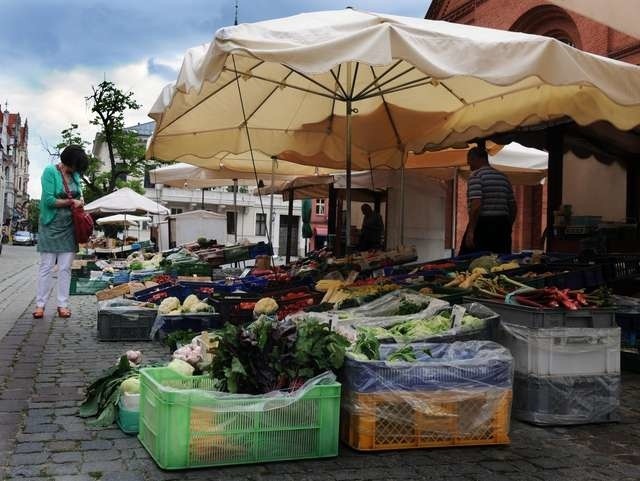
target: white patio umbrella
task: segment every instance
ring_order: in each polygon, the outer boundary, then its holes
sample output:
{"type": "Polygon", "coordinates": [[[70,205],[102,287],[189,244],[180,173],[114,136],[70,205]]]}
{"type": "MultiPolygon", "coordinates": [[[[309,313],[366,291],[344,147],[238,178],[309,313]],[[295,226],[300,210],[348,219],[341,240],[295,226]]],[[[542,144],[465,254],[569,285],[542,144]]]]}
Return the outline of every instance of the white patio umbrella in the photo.
{"type": "Polygon", "coordinates": [[[640,67],[582,52],[551,38],[436,21],[348,10],[313,13],[220,29],[210,45],[187,51],[177,82],[165,88],[149,113],[158,123],[146,155],[152,158],[174,159],[205,166],[220,152],[260,151],[299,163],[347,169],[347,225],[350,225],[350,171],[381,167],[402,168],[408,152],[467,146],[468,141],[521,127],[570,118],[582,126],[604,119],[620,130],[628,130],[640,124],[640,67]]]}
{"type": "Polygon", "coordinates": [[[127,225],[132,226],[137,225],[141,222],[151,222],[152,218],[148,217],[137,216],[129,214],[118,214],[109,216],[98,219],[96,222],[99,225],[127,225]]]}
{"type": "Polygon", "coordinates": [[[170,213],[169,209],[138,193],[129,188],[122,188],[95,200],[84,207],[84,210],[89,213],[126,213],[145,212],[149,214],[165,215],[170,213]]]}
{"type": "MultiPolygon", "coordinates": [[[[95,222],[99,225],[124,225],[128,232],[128,227],[137,226],[138,230],[138,241],[140,238],[140,234],[141,226],[142,222],[150,222],[153,220],[149,217],[137,216],[130,214],[118,214],[100,218],[95,222]]],[[[125,239],[129,233],[126,232],[125,231],[125,239]]]]}

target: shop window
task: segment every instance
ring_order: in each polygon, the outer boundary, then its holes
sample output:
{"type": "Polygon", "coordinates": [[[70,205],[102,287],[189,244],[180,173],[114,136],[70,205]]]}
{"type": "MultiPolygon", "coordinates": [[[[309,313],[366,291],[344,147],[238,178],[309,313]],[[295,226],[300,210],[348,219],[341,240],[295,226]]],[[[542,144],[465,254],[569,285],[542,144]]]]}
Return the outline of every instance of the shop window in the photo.
{"type": "Polygon", "coordinates": [[[266,220],[267,214],[265,213],[256,213],[255,235],[258,236],[266,236],[267,230],[267,225],[266,220]]]}
{"type": "Polygon", "coordinates": [[[227,221],[227,234],[235,234],[236,227],[235,216],[235,212],[231,211],[227,211],[226,213],[227,221]]]}
{"type": "Polygon", "coordinates": [[[316,215],[324,215],[325,213],[325,199],[316,199],[315,210],[316,215]]]}

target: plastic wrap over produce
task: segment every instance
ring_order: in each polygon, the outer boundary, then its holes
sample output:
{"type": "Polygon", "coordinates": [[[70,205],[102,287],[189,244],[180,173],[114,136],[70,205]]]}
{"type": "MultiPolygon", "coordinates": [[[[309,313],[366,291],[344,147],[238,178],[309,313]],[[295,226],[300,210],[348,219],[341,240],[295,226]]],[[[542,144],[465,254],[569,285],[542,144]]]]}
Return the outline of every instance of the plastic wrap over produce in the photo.
{"type": "Polygon", "coordinates": [[[111,299],[98,302],[98,311],[103,313],[107,312],[116,314],[120,317],[134,320],[138,319],[141,313],[147,313],[151,314],[156,312],[156,307],[147,303],[142,302],[129,299],[119,298],[115,299],[111,299]]]}
{"type": "Polygon", "coordinates": [[[502,322],[499,330],[498,341],[512,352],[514,359],[516,372],[541,376],[552,375],[563,375],[572,376],[585,375],[616,374],[620,373],[620,347],[621,341],[620,328],[569,328],[565,327],[547,328],[531,328],[502,322]]]}
{"type": "Polygon", "coordinates": [[[511,354],[504,347],[489,341],[471,341],[446,344],[415,343],[406,346],[380,345],[380,360],[358,360],[348,353],[342,375],[343,387],[341,432],[343,440],[356,450],[375,450],[464,445],[505,444],[509,442],[509,423],[511,408],[513,371],[511,354]],[[399,361],[394,357],[400,350],[407,356],[407,347],[412,349],[415,360],[399,361]]]}
{"type": "Polygon", "coordinates": [[[616,375],[582,376],[541,376],[516,374],[514,381],[514,399],[513,408],[514,418],[540,425],[570,425],[619,421],[619,411],[620,377],[616,375]]]}
{"type": "Polygon", "coordinates": [[[335,374],[326,372],[307,381],[298,389],[292,392],[286,391],[274,391],[261,395],[236,394],[218,391],[218,381],[207,376],[186,376],[176,373],[168,373],[164,372],[161,379],[156,378],[151,371],[151,376],[147,376],[143,382],[149,382],[153,384],[153,388],[164,395],[172,392],[172,403],[185,405],[202,411],[215,412],[237,413],[250,412],[265,412],[285,408],[299,401],[317,386],[334,385],[336,380],[335,374]]]}
{"type": "Polygon", "coordinates": [[[476,303],[452,306],[439,304],[443,301],[435,300],[429,307],[418,313],[402,316],[372,318],[364,317],[340,321],[339,330],[349,338],[353,340],[359,331],[369,330],[381,342],[398,342],[402,343],[417,342],[450,342],[468,340],[493,340],[499,323],[499,315],[490,309],[481,304],[476,303]]]}
{"type": "Polygon", "coordinates": [[[406,289],[398,289],[382,296],[372,301],[357,307],[342,310],[339,314],[340,317],[345,319],[350,318],[391,316],[402,315],[403,309],[410,308],[415,306],[416,311],[422,311],[428,307],[435,309],[449,306],[448,302],[440,300],[406,289]]]}
{"type": "Polygon", "coordinates": [[[345,388],[359,393],[395,391],[413,391],[468,390],[494,388],[511,388],[513,377],[513,359],[509,351],[499,344],[489,341],[469,341],[449,343],[415,343],[406,345],[384,344],[379,346],[379,360],[371,360],[362,355],[347,352],[341,379],[345,388]]]}

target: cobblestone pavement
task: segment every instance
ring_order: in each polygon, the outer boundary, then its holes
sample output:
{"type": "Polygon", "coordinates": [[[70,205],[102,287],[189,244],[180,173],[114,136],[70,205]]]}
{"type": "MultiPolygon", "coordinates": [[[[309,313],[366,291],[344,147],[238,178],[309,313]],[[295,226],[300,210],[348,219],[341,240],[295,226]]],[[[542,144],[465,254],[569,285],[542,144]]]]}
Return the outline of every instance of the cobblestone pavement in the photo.
{"type": "Polygon", "coordinates": [[[4,245],[0,257],[0,339],[6,334],[16,320],[32,302],[35,297],[35,289],[32,285],[36,276],[38,257],[35,247],[4,245]]]}
{"type": "Polygon", "coordinates": [[[35,322],[27,313],[18,318],[14,326],[0,342],[0,480],[111,481],[202,480],[210,479],[233,480],[413,480],[424,479],[458,481],[632,480],[640,480],[640,375],[628,374],[623,379],[623,422],[616,424],[544,429],[513,421],[511,432],[512,443],[509,447],[463,448],[361,454],[342,446],[340,456],[334,459],[282,463],[177,472],[164,472],[159,470],[135,437],[124,435],[117,429],[90,429],[76,415],[83,388],[89,380],[112,363],[125,349],[142,348],[147,360],[166,359],[168,352],[157,343],[100,343],[96,341],[96,305],[93,296],[72,297],[73,316],[69,321],[50,317],[35,322]]]}

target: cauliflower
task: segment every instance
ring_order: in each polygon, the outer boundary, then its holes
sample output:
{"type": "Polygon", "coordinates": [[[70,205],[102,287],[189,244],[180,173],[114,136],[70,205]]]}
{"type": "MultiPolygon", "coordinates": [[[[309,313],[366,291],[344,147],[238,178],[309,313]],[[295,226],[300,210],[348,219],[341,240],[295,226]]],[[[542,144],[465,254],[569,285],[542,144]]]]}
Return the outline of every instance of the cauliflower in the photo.
{"type": "Polygon", "coordinates": [[[191,307],[191,312],[201,313],[202,312],[211,312],[213,311],[212,306],[203,301],[201,301],[191,307]]]}
{"type": "Polygon", "coordinates": [[[173,359],[167,366],[167,367],[184,376],[191,376],[195,370],[193,366],[192,366],[187,362],[183,360],[179,359],[173,359]]]}
{"type": "Polygon", "coordinates": [[[140,394],[140,382],[139,378],[135,377],[131,377],[124,380],[121,384],[120,388],[123,393],[132,394],[140,394]]]}
{"type": "Polygon", "coordinates": [[[173,359],[176,360],[177,359],[188,363],[193,366],[195,366],[203,360],[203,354],[201,346],[197,344],[192,343],[181,347],[173,353],[173,359]]]}
{"type": "Polygon", "coordinates": [[[276,302],[273,298],[267,297],[268,298],[263,298],[259,300],[256,304],[254,308],[254,315],[258,316],[263,314],[266,315],[271,315],[275,313],[279,308],[278,304],[276,302]]]}
{"type": "Polygon", "coordinates": [[[187,313],[190,312],[196,312],[193,307],[198,304],[200,301],[196,295],[192,294],[191,293],[185,300],[182,305],[183,312],[187,313]]]}
{"type": "Polygon", "coordinates": [[[170,311],[172,312],[170,312],[166,314],[172,316],[175,315],[179,315],[183,312],[181,308],[177,308],[177,309],[170,311]]]}
{"type": "Polygon", "coordinates": [[[158,308],[159,314],[168,314],[180,308],[180,302],[178,298],[174,297],[169,297],[162,300],[162,301],[158,308]]]}

